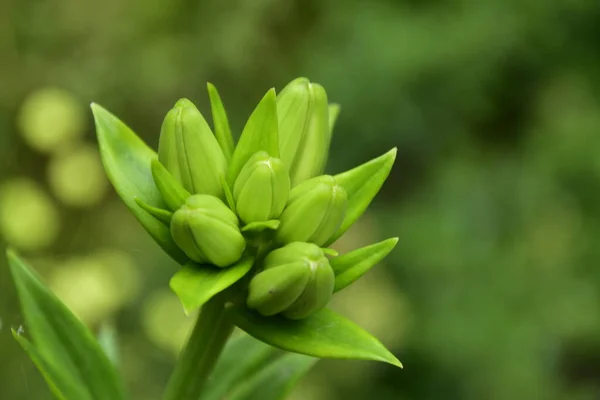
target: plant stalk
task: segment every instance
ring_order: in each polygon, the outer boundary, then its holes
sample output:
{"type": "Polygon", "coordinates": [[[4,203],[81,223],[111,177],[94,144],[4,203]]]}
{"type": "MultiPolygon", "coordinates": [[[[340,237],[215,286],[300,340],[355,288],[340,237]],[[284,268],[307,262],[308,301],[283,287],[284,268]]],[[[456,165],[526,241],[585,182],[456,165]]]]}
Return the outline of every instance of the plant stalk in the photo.
{"type": "Polygon", "coordinates": [[[224,313],[224,299],[220,296],[216,296],[203,306],[192,332],[181,354],[165,391],[164,400],[198,400],[205,385],[206,381],[213,369],[234,327],[224,313]]]}

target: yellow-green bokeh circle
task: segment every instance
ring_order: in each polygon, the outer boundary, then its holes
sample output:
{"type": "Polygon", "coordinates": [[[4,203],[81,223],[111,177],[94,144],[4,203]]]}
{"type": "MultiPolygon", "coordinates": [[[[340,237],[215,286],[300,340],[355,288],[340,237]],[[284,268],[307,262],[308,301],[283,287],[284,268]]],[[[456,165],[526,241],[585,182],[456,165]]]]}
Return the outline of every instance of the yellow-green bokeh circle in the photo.
{"type": "Polygon", "coordinates": [[[96,148],[88,144],[78,144],[80,145],[70,147],[54,155],[51,160],[48,167],[48,178],[50,187],[54,195],[63,203],[68,206],[85,208],[95,205],[101,200],[107,189],[107,180],[101,162],[99,153],[96,148]]]}
{"type": "Polygon", "coordinates": [[[29,178],[17,178],[7,181],[0,185],[0,233],[10,246],[29,251],[43,249],[51,245],[57,237],[60,229],[60,219],[59,212],[49,196],[39,184],[29,178]]]}
{"type": "Polygon", "coordinates": [[[49,87],[40,89],[30,94],[23,102],[18,119],[18,123],[23,137],[27,144],[34,149],[41,152],[52,152],[60,148],[63,144],[68,143],[82,135],[85,131],[85,107],[69,92],[62,89],[49,87]]]}

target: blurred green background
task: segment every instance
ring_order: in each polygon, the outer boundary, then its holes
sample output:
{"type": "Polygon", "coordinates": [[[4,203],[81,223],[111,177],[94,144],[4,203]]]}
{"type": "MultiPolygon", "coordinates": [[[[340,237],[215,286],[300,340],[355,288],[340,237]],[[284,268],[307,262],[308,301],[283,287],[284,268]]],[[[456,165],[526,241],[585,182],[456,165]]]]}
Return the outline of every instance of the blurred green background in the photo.
{"type": "MultiPolygon", "coordinates": [[[[336,246],[340,251],[399,235],[399,244],[382,265],[336,297],[335,307],[379,337],[404,362],[405,370],[371,362],[322,360],[293,393],[296,400],[358,399],[473,400],[535,399],[566,400],[600,399],[600,2],[596,0],[313,0],[159,1],[4,0],[0,2],[0,248],[10,244],[27,256],[57,294],[93,329],[108,321],[119,327],[124,375],[136,399],[157,399],[191,323],[166,285],[176,267],[131,217],[104,177],[97,151],[89,105],[92,100],[111,110],[155,148],[164,115],[180,96],[192,99],[209,118],[207,80],[218,86],[236,134],[264,92],[303,75],[326,86],[331,100],[341,104],[328,170],[338,173],[398,146],[398,159],[389,179],[370,210],[336,246]]],[[[4,257],[0,263],[0,399],[50,399],[45,384],[9,332],[23,323],[4,257]]]]}

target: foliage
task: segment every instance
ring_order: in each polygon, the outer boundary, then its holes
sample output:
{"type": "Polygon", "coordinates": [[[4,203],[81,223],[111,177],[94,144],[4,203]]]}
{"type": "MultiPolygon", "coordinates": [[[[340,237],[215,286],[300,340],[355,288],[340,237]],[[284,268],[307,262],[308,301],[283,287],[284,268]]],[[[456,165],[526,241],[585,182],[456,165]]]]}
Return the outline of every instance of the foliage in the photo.
{"type": "MultiPolygon", "coordinates": [[[[391,344],[407,366],[400,374],[360,363],[321,362],[305,381],[298,398],[391,399],[597,399],[600,350],[598,246],[600,207],[597,153],[600,126],[598,33],[600,6],[597,1],[492,0],[484,2],[460,0],[294,1],[289,2],[241,0],[226,8],[215,2],[170,2],[167,12],[162,2],[112,1],[100,3],[65,2],[59,7],[37,2],[0,4],[0,48],[4,49],[0,78],[0,150],[2,188],[26,174],[46,197],[31,200],[56,210],[56,217],[33,220],[27,229],[42,222],[58,234],[28,244],[36,266],[58,288],[62,260],[98,265],[117,274],[133,262],[136,280],[108,279],[117,293],[120,281],[142,283],[142,292],[115,307],[94,296],[84,278],[68,285],[73,296],[117,320],[123,329],[123,369],[135,397],[151,399],[168,374],[177,337],[185,336],[186,321],[177,319],[159,288],[175,269],[113,198],[104,193],[85,217],[57,199],[56,184],[46,189],[44,166],[60,155],[33,151],[19,121],[12,117],[25,101],[46,85],[65,89],[83,105],[94,100],[108,105],[150,143],[156,143],[163,110],[183,95],[195,101],[199,108],[209,109],[203,82],[215,82],[227,107],[232,131],[238,133],[264,88],[304,74],[323,84],[343,108],[336,124],[330,160],[331,172],[360,163],[398,145],[397,162],[379,199],[335,247],[342,250],[364,246],[400,231],[397,248],[386,260],[386,266],[369,273],[368,278],[339,293],[352,305],[335,306],[391,344]],[[394,327],[384,329],[371,319],[374,310],[394,310],[394,327]],[[173,318],[158,328],[150,316],[159,314],[173,318]],[[351,302],[357,292],[369,294],[369,301],[351,302]],[[153,343],[163,343],[163,352],[149,351],[153,343]],[[107,227],[119,224],[121,231],[113,232],[107,227]],[[145,335],[133,334],[142,327],[145,335]],[[151,300],[145,309],[141,300],[151,300]]],[[[7,330],[22,323],[6,268],[0,268],[0,350],[5,363],[0,369],[2,395],[16,399],[27,390],[30,397],[44,399],[45,388],[7,330]]],[[[91,121],[84,118],[73,144],[93,140],[91,121]]],[[[0,202],[0,221],[10,220],[0,202]]],[[[10,241],[3,221],[2,240],[10,241]]]]}

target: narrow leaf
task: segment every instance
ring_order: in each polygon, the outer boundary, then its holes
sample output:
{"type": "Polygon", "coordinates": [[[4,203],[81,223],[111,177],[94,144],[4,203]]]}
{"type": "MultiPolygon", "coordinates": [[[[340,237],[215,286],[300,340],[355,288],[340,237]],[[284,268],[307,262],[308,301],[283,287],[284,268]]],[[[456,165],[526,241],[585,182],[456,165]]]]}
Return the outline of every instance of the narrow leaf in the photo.
{"type": "Polygon", "coordinates": [[[247,232],[258,233],[268,229],[269,230],[277,230],[280,224],[280,221],[276,219],[273,220],[252,222],[244,226],[241,230],[243,232],[247,232]]]}
{"type": "Polygon", "coordinates": [[[329,126],[330,136],[332,135],[334,127],[340,112],[341,108],[339,104],[334,103],[330,103],[329,106],[329,126]]]}
{"type": "Polygon", "coordinates": [[[391,238],[375,244],[360,248],[338,257],[331,259],[330,262],[336,276],[335,280],[334,293],[346,287],[355,281],[367,272],[385,257],[388,255],[398,242],[398,238],[391,238]]]}
{"type": "Polygon", "coordinates": [[[134,197],[135,203],[148,213],[169,227],[173,214],[172,212],[155,207],[149,205],[142,200],[138,197],[134,197]]]}
{"type": "Polygon", "coordinates": [[[191,194],[179,183],[157,159],[153,159],[151,162],[151,172],[158,189],[169,209],[175,211],[180,208],[191,194]]]}
{"type": "Polygon", "coordinates": [[[226,268],[218,268],[190,263],[186,264],[183,268],[176,272],[170,281],[170,287],[179,298],[183,306],[186,313],[190,313],[200,307],[217,294],[228,288],[244,276],[252,267],[254,260],[252,257],[244,257],[236,264],[226,268]]]}
{"type": "Polygon", "coordinates": [[[390,172],[395,160],[397,149],[394,148],[381,156],[341,174],[335,175],[336,182],[345,189],[348,199],[346,214],[340,228],[326,244],[326,246],[332,243],[345,233],[350,226],[362,215],[378,192],[382,186],[390,172]]]}
{"type": "Polygon", "coordinates": [[[27,340],[14,330],[11,330],[14,338],[20,345],[34,363],[44,378],[51,391],[57,399],[64,400],[91,400],[93,399],[87,388],[69,376],[66,371],[50,362],[27,340]]]}
{"type": "Polygon", "coordinates": [[[222,175],[221,179],[221,183],[227,204],[231,210],[235,213],[236,212],[235,203],[234,201],[232,192],[225,178],[222,175]]]}
{"type": "Polygon", "coordinates": [[[90,332],[68,309],[55,295],[51,293],[36,274],[25,264],[18,257],[14,252],[9,250],[7,254],[10,268],[20,301],[26,324],[38,354],[33,356],[39,358],[38,362],[44,363],[44,367],[48,367],[49,360],[79,386],[87,388],[93,399],[112,399],[117,400],[125,398],[123,387],[114,367],[90,332]]]}
{"type": "Polygon", "coordinates": [[[319,359],[300,354],[287,353],[244,382],[226,398],[230,400],[281,400],[286,398],[295,385],[310,369],[319,359]]]}
{"type": "Polygon", "coordinates": [[[325,247],[326,248],[321,248],[321,249],[326,256],[333,257],[337,257],[339,254],[339,252],[334,249],[325,247]]]}
{"type": "Polygon", "coordinates": [[[138,197],[147,204],[160,208],[165,208],[165,204],[153,180],[149,161],[157,157],[156,153],[151,149],[128,127],[112,114],[97,104],[92,103],[91,107],[94,117],[101,156],[103,164],[109,179],[117,192],[126,205],[146,230],[159,245],[165,251],[174,259],[180,263],[184,263],[187,259],[184,253],[177,247],[172,238],[168,227],[142,209],[135,201],[133,197],[138,197]]]}
{"type": "Polygon", "coordinates": [[[244,165],[253,154],[259,151],[266,151],[271,157],[279,157],[277,107],[275,89],[270,89],[257,106],[249,118],[243,130],[232,157],[228,170],[227,181],[232,188],[236,178],[244,165]]]}
{"type": "Polygon", "coordinates": [[[210,83],[207,83],[207,87],[210,100],[215,136],[228,162],[230,161],[235,147],[226,112],[221,100],[221,99],[215,86],[210,83]]]}
{"type": "Polygon", "coordinates": [[[229,393],[263,368],[281,351],[270,346],[242,332],[239,336],[235,337],[229,341],[224,350],[212,373],[200,400],[220,400],[225,398],[229,398],[229,393]]]}
{"type": "Polygon", "coordinates": [[[249,334],[266,343],[284,350],[321,358],[360,359],[386,362],[401,368],[401,363],[374,337],[354,323],[342,316],[328,309],[322,310],[305,319],[299,320],[289,320],[279,316],[271,317],[264,317],[242,306],[231,306],[228,310],[230,317],[237,326],[249,334]]]}

